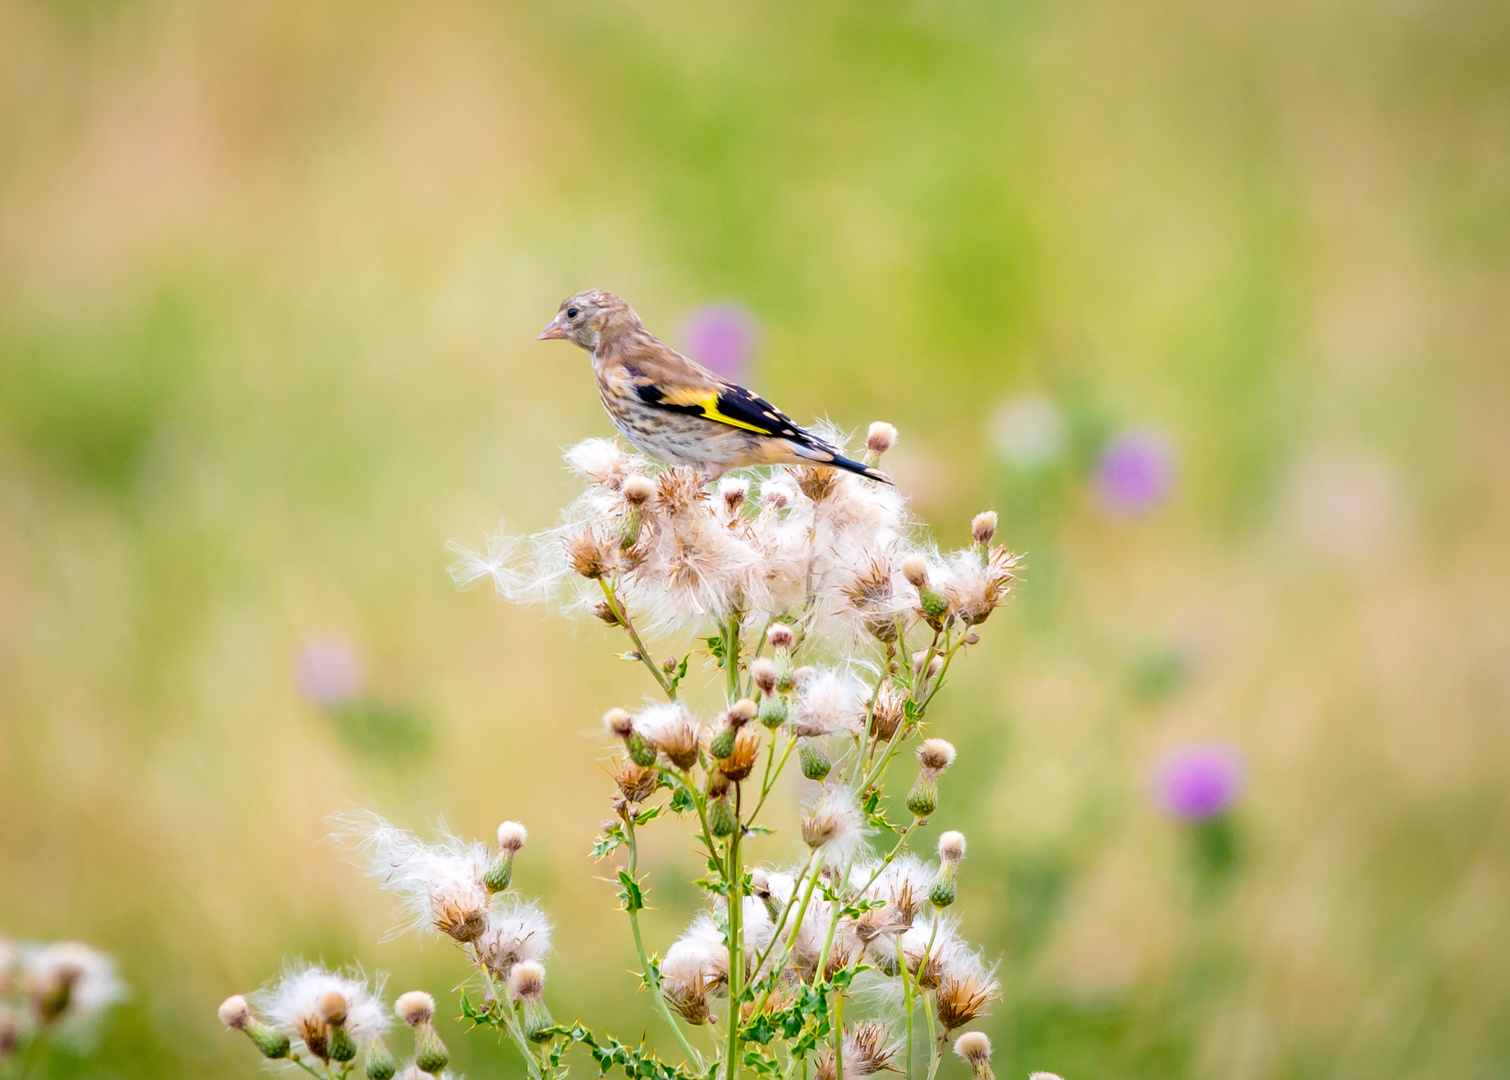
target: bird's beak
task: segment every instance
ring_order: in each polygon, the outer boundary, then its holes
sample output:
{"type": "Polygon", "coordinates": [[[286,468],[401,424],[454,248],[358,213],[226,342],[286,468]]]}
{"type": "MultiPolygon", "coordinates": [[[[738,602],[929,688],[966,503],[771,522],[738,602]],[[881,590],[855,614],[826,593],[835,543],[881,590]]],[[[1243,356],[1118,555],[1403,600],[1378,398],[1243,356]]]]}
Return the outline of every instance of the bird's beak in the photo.
{"type": "Polygon", "coordinates": [[[559,316],[546,326],[544,330],[537,335],[536,340],[549,340],[564,339],[567,335],[565,328],[560,323],[560,317],[559,316]]]}

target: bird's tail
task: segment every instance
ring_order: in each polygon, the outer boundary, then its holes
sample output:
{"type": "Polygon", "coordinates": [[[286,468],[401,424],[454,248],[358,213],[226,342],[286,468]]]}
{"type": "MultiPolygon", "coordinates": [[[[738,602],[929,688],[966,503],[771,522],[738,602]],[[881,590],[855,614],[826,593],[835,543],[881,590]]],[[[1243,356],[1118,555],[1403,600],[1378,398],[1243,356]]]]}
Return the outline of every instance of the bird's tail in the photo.
{"type": "Polygon", "coordinates": [[[824,464],[855,473],[891,486],[894,482],[885,474],[876,469],[861,462],[845,457],[831,447],[819,445],[796,448],[798,456],[818,464],[824,464]]]}
{"type": "Polygon", "coordinates": [[[893,485],[891,478],[877,469],[854,460],[836,454],[831,463],[833,466],[862,475],[873,480],[889,485],[893,485]]]}

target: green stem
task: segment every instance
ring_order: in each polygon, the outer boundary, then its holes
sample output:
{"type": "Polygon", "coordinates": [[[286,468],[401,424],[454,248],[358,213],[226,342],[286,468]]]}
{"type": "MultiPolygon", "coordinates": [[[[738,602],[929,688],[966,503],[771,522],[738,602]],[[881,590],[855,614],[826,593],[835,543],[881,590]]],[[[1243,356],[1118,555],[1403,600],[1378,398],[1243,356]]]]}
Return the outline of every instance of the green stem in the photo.
{"type": "MultiPolygon", "coordinates": [[[[634,942],[641,967],[642,978],[651,992],[658,1010],[675,1035],[688,1062],[694,1063],[700,1071],[703,1067],[702,1057],[690,1044],[666,1002],[662,992],[659,974],[650,962],[644,943],[637,911],[629,911],[629,915],[634,942]]],[[[626,822],[626,834],[629,857],[628,873],[637,880],[637,844],[633,821],[626,822]]]]}
{"type": "Polygon", "coordinates": [[[619,599],[616,592],[608,583],[606,579],[599,578],[599,583],[610,609],[629,637],[635,648],[635,653],[650,672],[658,684],[671,700],[676,700],[676,689],[651,657],[648,650],[640,638],[627,612],[627,608],[619,599]]]}
{"type": "Polygon", "coordinates": [[[779,761],[775,765],[773,774],[771,759],[775,757],[774,735],[773,736],[765,779],[762,785],[762,792],[746,823],[746,828],[753,823],[782,772],[796,744],[797,740],[789,735],[779,761]]]}
{"type": "MultiPolygon", "coordinates": [[[[325,1074],[316,1070],[303,1061],[299,1056],[291,1053],[287,1059],[305,1071],[321,1080],[325,1080],[325,1074]]],[[[26,1073],[22,1072],[22,1077],[25,1077],[26,1073]]]]}
{"type": "Polygon", "coordinates": [[[930,1051],[931,1057],[926,1080],[934,1080],[939,1063],[942,1057],[942,1037],[936,1033],[933,1006],[930,994],[924,994],[925,1013],[931,1046],[930,1051]]]}
{"type": "MultiPolygon", "coordinates": [[[[730,1010],[725,1078],[731,1080],[738,1075],[740,1043],[743,951],[742,898],[743,876],[740,847],[743,829],[737,825],[727,844],[727,868],[725,874],[728,905],[729,936],[728,947],[728,973],[730,1010]]],[[[740,786],[735,785],[735,823],[740,820],[739,808],[740,786]]],[[[731,635],[737,644],[737,623],[731,635]]],[[[731,663],[737,672],[737,662],[731,657],[731,663]]]]}
{"type": "Polygon", "coordinates": [[[911,1080],[914,1050],[913,1041],[914,1019],[914,997],[915,985],[910,976],[901,934],[897,934],[895,940],[899,973],[903,985],[904,997],[906,1052],[904,1080],[911,1080]]]}
{"type": "Polygon", "coordinates": [[[842,1013],[843,992],[841,988],[835,995],[833,1005],[834,1018],[833,1023],[833,1032],[835,1056],[835,1076],[841,1079],[844,1075],[843,1066],[843,1045],[844,1037],[842,1013]]]}
{"type": "MultiPolygon", "coordinates": [[[[820,856],[816,849],[812,854],[806,868],[808,881],[797,910],[796,920],[777,963],[773,966],[769,984],[754,1011],[757,1015],[765,1005],[779,980],[779,976],[794,945],[818,878],[817,866],[820,856]]],[[[772,944],[760,958],[756,970],[760,970],[779,937],[781,928],[791,907],[790,899],[783,911],[782,918],[772,939],[772,944]]],[[[794,891],[801,880],[800,875],[794,886],[794,891]]]]}
{"type": "Polygon", "coordinates": [[[533,1050],[518,1024],[513,1008],[499,988],[486,964],[479,956],[474,956],[474,963],[481,975],[493,1000],[498,1005],[500,1017],[503,1021],[508,1032],[525,1061],[529,1075],[535,1080],[540,1080],[543,1074],[540,1064],[533,1050]]]}

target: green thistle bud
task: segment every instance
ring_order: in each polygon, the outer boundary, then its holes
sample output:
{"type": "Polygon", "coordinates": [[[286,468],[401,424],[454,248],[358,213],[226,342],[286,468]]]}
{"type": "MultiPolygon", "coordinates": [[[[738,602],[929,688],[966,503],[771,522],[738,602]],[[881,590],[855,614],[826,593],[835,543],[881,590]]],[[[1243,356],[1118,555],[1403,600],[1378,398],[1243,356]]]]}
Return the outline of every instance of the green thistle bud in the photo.
{"type": "Polygon", "coordinates": [[[366,1080],[392,1080],[397,1071],[397,1063],[381,1037],[373,1037],[368,1044],[365,1069],[366,1080]]]}
{"type": "Polygon", "coordinates": [[[343,1026],[331,1027],[327,1045],[327,1053],[330,1060],[343,1063],[353,1060],[357,1054],[357,1045],[350,1035],[343,1026]]]}
{"type": "Polygon", "coordinates": [[[657,750],[638,733],[632,733],[625,741],[626,749],[630,757],[637,765],[647,768],[655,764],[657,757],[657,750]]]}
{"type": "Polygon", "coordinates": [[[930,901],[936,908],[945,908],[951,905],[955,901],[957,890],[957,863],[946,861],[942,865],[929,894],[930,901]]]}
{"type": "Polygon", "coordinates": [[[733,811],[726,796],[715,800],[710,804],[708,813],[710,830],[715,837],[723,838],[733,834],[737,826],[733,811]]]}
{"type": "Polygon", "coordinates": [[[257,1020],[250,1020],[244,1029],[251,1041],[265,1058],[275,1060],[287,1058],[290,1052],[291,1044],[289,1036],[257,1020]]]}
{"type": "Polygon", "coordinates": [[[628,550],[636,544],[639,538],[641,527],[641,513],[638,507],[631,506],[624,519],[619,544],[620,550],[628,550]]]}
{"type": "Polygon", "coordinates": [[[501,852],[493,861],[484,875],[484,883],[490,893],[500,892],[508,889],[511,883],[514,856],[513,852],[501,852]]]}
{"type": "Polygon", "coordinates": [[[781,697],[771,696],[762,698],[759,708],[759,721],[766,727],[773,730],[787,721],[789,712],[787,702],[781,697]]]}
{"type": "Polygon", "coordinates": [[[941,622],[948,612],[949,604],[944,596],[926,584],[919,589],[919,596],[921,607],[925,617],[931,623],[941,622]]]}
{"type": "Polygon", "coordinates": [[[448,1050],[431,1023],[425,1022],[414,1026],[415,1042],[415,1064],[422,1072],[437,1075],[443,1072],[450,1060],[448,1050]]]}
{"type": "Polygon", "coordinates": [[[906,806],[916,818],[926,818],[936,811],[938,803],[938,787],[935,771],[924,768],[919,774],[906,799],[906,806]]]}
{"type": "Polygon", "coordinates": [[[827,776],[831,769],[831,763],[826,755],[817,747],[804,743],[799,748],[799,758],[802,773],[808,780],[821,781],[827,776]]]}
{"type": "Polygon", "coordinates": [[[551,1030],[554,1026],[554,1022],[549,1011],[542,998],[522,999],[522,1024],[526,1038],[531,1042],[540,1043],[547,1042],[553,1037],[551,1030]]]}
{"type": "Polygon", "coordinates": [[[731,756],[734,750],[737,733],[735,727],[725,725],[709,743],[709,752],[714,759],[722,760],[731,756]]]}

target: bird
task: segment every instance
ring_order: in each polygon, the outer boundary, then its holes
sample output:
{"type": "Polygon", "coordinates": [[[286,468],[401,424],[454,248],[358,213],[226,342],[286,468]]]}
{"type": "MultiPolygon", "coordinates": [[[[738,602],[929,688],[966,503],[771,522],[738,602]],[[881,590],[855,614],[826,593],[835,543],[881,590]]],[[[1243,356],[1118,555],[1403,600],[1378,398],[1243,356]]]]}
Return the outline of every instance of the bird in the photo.
{"type": "Polygon", "coordinates": [[[600,289],[588,289],[568,297],[536,340],[568,340],[589,352],[601,401],[617,429],[640,451],[665,463],[695,467],[709,483],[731,468],[781,464],[826,466],[855,473],[889,485],[890,478],[871,466],[849,458],[827,440],[795,423],[775,406],[748,389],[722,377],[663,342],[648,331],[635,311],[622,298],[600,289]]]}

